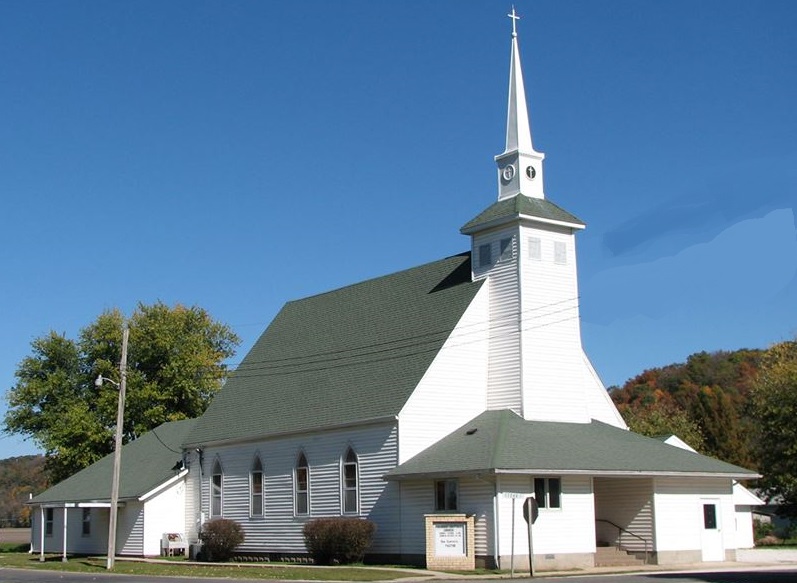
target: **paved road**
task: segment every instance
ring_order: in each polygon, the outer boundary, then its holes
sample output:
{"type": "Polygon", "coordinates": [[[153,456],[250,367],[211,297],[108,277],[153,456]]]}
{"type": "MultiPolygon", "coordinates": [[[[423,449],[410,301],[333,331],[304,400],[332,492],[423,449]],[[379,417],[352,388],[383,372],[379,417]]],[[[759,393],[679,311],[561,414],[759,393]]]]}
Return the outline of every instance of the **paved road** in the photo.
{"type": "MultiPolygon", "coordinates": [[[[558,577],[515,578],[511,583],[605,583],[609,582],[628,583],[797,583],[797,566],[788,566],[753,568],[728,571],[724,570],[682,573],[665,573],[655,572],[640,574],[599,575],[558,577]]],[[[213,581],[231,581],[235,583],[268,583],[268,580],[228,579],[152,577],[99,573],[93,574],[38,570],[10,569],[0,568],[0,583],[95,583],[102,580],[111,583],[177,583],[189,581],[200,583],[209,583],[213,581]]],[[[471,583],[481,580],[475,577],[466,579],[446,579],[444,583],[471,583]]]]}

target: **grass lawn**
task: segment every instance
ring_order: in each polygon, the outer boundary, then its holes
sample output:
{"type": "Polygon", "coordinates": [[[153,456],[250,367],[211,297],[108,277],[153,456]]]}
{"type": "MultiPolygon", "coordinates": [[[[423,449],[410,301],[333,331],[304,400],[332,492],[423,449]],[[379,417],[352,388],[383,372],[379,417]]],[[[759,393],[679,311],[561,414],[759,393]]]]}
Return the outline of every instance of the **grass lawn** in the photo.
{"type": "MultiPolygon", "coordinates": [[[[163,563],[155,563],[121,560],[116,558],[114,572],[124,574],[151,576],[210,577],[262,579],[349,581],[382,581],[414,576],[418,573],[374,568],[289,566],[279,564],[259,563],[255,564],[207,565],[174,561],[163,563]]],[[[40,562],[38,555],[15,552],[2,552],[0,556],[0,568],[7,567],[56,570],[93,573],[106,572],[106,557],[74,557],[64,564],[59,556],[47,555],[45,563],[40,562]]]]}

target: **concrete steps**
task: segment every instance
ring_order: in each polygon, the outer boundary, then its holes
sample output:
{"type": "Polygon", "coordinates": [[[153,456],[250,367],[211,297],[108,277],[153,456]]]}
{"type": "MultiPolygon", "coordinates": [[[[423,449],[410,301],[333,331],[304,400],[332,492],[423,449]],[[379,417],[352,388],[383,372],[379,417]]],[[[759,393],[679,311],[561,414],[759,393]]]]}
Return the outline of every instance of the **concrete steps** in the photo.
{"type": "Polygon", "coordinates": [[[636,557],[634,554],[612,547],[597,547],[595,558],[595,567],[640,566],[644,565],[644,560],[636,557]]]}

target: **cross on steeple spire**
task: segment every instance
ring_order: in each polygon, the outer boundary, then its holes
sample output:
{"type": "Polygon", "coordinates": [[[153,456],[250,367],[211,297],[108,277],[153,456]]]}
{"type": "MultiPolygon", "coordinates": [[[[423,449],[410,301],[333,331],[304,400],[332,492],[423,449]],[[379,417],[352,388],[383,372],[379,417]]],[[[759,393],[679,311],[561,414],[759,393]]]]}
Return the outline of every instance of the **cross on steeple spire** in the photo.
{"type": "Polygon", "coordinates": [[[517,37],[516,23],[521,18],[516,13],[514,5],[513,4],[511,13],[507,14],[508,17],[512,19],[512,37],[515,38],[517,37]]]}
{"type": "Polygon", "coordinates": [[[536,151],[533,147],[517,38],[517,22],[520,18],[513,5],[511,12],[507,16],[512,20],[512,34],[505,152],[497,157],[499,185],[499,201],[521,194],[535,198],[544,198],[542,174],[544,154],[536,151]]]}

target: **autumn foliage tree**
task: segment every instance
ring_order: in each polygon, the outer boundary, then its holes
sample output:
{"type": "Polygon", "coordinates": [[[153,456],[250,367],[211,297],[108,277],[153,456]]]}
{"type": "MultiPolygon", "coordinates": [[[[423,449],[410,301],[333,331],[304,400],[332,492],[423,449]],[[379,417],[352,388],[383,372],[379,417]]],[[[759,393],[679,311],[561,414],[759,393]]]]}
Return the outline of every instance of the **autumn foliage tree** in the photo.
{"type": "Polygon", "coordinates": [[[753,409],[756,421],[757,451],[763,476],[761,484],[769,497],[779,500],[781,513],[793,517],[797,517],[797,342],[791,341],[773,345],[766,353],[752,392],[753,409]]]}
{"type": "Polygon", "coordinates": [[[641,424],[645,427],[641,432],[650,435],[656,427],[661,427],[664,433],[674,433],[702,453],[752,469],[756,469],[754,421],[749,410],[750,394],[763,352],[759,350],[740,350],[732,352],[697,353],[688,357],[686,362],[648,370],[628,381],[620,388],[612,387],[611,397],[633,430],[641,424]],[[696,430],[701,436],[691,438],[697,443],[690,443],[689,435],[693,435],[696,430]]]}
{"type": "Polygon", "coordinates": [[[80,332],[76,341],[54,331],[31,342],[32,353],[21,361],[15,373],[17,382],[7,393],[8,409],[4,421],[4,431],[33,439],[46,452],[46,466],[52,481],[58,482],[113,451],[118,391],[111,382],[97,387],[94,382],[98,375],[118,380],[123,325],[127,324],[130,329],[125,420],[122,439],[127,442],[164,422],[196,417],[202,414],[228,374],[223,361],[233,355],[238,339],[229,327],[214,320],[202,308],[177,305],[171,307],[159,302],[151,305],[139,304],[129,320],[118,310],[107,310],[80,332]]]}

